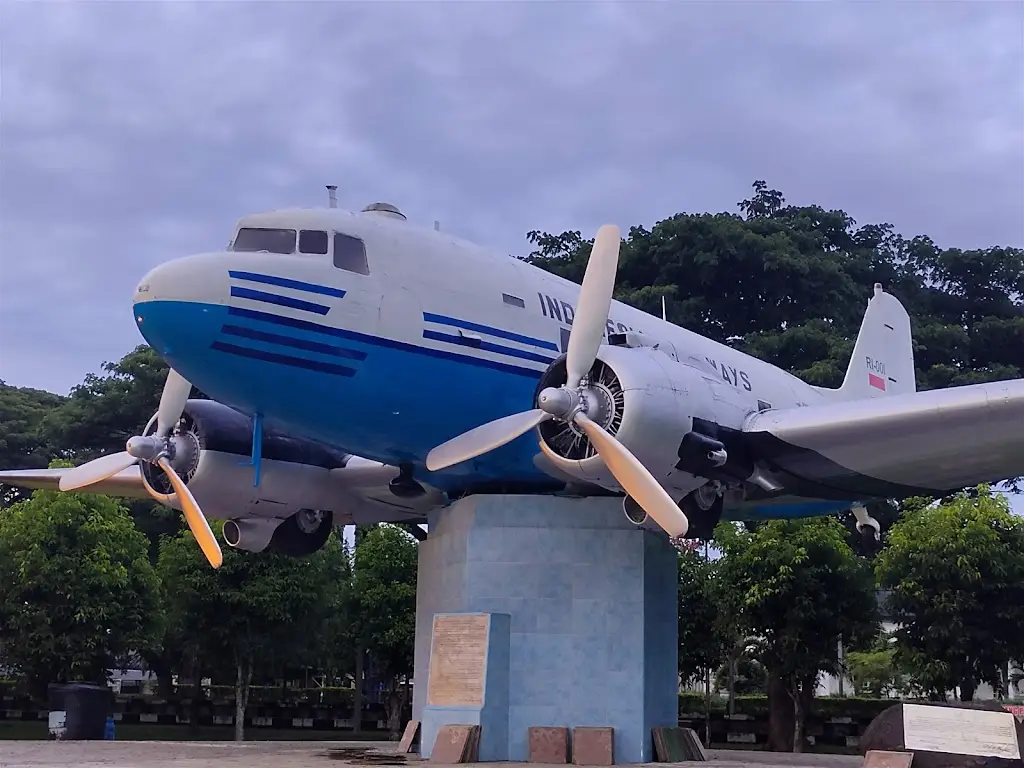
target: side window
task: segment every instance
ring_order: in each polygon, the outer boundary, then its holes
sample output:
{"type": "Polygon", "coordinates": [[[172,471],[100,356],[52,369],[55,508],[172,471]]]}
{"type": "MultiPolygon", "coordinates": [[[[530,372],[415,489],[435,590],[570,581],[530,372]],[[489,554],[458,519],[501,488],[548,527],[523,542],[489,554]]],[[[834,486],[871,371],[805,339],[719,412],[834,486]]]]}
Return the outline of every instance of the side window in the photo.
{"type": "Polygon", "coordinates": [[[299,252],[305,254],[327,255],[328,251],[328,236],[325,231],[307,230],[301,230],[299,234],[299,252]]]}
{"type": "Polygon", "coordinates": [[[364,243],[357,238],[341,233],[334,233],[334,247],[333,262],[335,267],[361,275],[368,275],[369,271],[364,243]]]}

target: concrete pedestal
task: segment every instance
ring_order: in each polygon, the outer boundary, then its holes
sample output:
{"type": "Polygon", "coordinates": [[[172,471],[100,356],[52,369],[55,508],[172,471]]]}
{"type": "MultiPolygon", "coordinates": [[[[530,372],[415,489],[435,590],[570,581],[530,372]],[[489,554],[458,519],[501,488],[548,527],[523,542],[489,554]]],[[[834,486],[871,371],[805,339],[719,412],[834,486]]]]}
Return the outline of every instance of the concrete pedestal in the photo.
{"type": "MultiPolygon", "coordinates": [[[[612,726],[615,730],[615,757],[617,764],[653,761],[652,727],[677,725],[677,554],[665,535],[636,528],[623,515],[619,498],[573,499],[542,496],[475,496],[460,501],[431,515],[427,540],[420,544],[419,557],[413,718],[422,720],[425,709],[434,614],[476,612],[509,615],[507,725],[507,754],[490,754],[490,760],[527,761],[529,726],[612,726]]],[[[424,731],[420,753],[428,757],[434,744],[424,731]]],[[[505,716],[492,710],[488,721],[505,716]]]]}

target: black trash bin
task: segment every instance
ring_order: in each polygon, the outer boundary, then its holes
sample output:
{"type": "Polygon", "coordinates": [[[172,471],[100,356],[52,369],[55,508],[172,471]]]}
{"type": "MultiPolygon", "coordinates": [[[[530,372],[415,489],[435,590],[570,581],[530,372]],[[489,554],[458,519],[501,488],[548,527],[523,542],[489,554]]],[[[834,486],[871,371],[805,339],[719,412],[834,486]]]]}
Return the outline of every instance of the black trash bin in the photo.
{"type": "Polygon", "coordinates": [[[113,693],[109,687],[78,683],[59,685],[50,685],[48,690],[49,706],[49,738],[59,740],[104,740],[107,717],[113,712],[113,693]]]}

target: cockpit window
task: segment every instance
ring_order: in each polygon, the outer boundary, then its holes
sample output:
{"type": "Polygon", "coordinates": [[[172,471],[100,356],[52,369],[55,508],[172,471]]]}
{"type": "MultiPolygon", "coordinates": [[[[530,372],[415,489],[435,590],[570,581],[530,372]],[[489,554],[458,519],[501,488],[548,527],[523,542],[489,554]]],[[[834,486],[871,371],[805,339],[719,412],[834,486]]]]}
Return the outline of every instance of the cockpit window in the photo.
{"type": "Polygon", "coordinates": [[[340,233],[334,233],[334,249],[333,260],[335,267],[362,275],[368,275],[369,271],[364,242],[354,237],[340,233]]]}
{"type": "Polygon", "coordinates": [[[324,255],[328,253],[328,246],[329,242],[327,233],[325,231],[307,230],[301,230],[299,234],[299,252],[305,254],[313,254],[324,255]]]}
{"type": "Polygon", "coordinates": [[[267,252],[281,254],[290,254],[295,252],[296,236],[296,231],[291,229],[249,228],[240,228],[232,245],[232,250],[239,252],[267,252]]]}

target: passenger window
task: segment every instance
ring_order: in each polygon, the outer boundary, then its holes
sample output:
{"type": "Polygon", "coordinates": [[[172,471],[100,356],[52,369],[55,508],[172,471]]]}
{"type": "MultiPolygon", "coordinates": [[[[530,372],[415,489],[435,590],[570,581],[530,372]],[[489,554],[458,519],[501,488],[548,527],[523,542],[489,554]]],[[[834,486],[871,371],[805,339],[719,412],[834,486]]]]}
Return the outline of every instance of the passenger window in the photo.
{"type": "Polygon", "coordinates": [[[249,228],[240,228],[232,245],[232,250],[238,252],[267,252],[281,254],[290,254],[295,252],[296,231],[291,229],[249,228]]]}
{"type": "Polygon", "coordinates": [[[327,255],[328,251],[328,236],[325,231],[305,230],[301,230],[299,234],[299,252],[305,254],[327,255]]]}
{"type": "Polygon", "coordinates": [[[340,233],[334,233],[334,247],[333,262],[335,267],[361,275],[368,275],[369,271],[364,242],[354,237],[340,233]]]}

